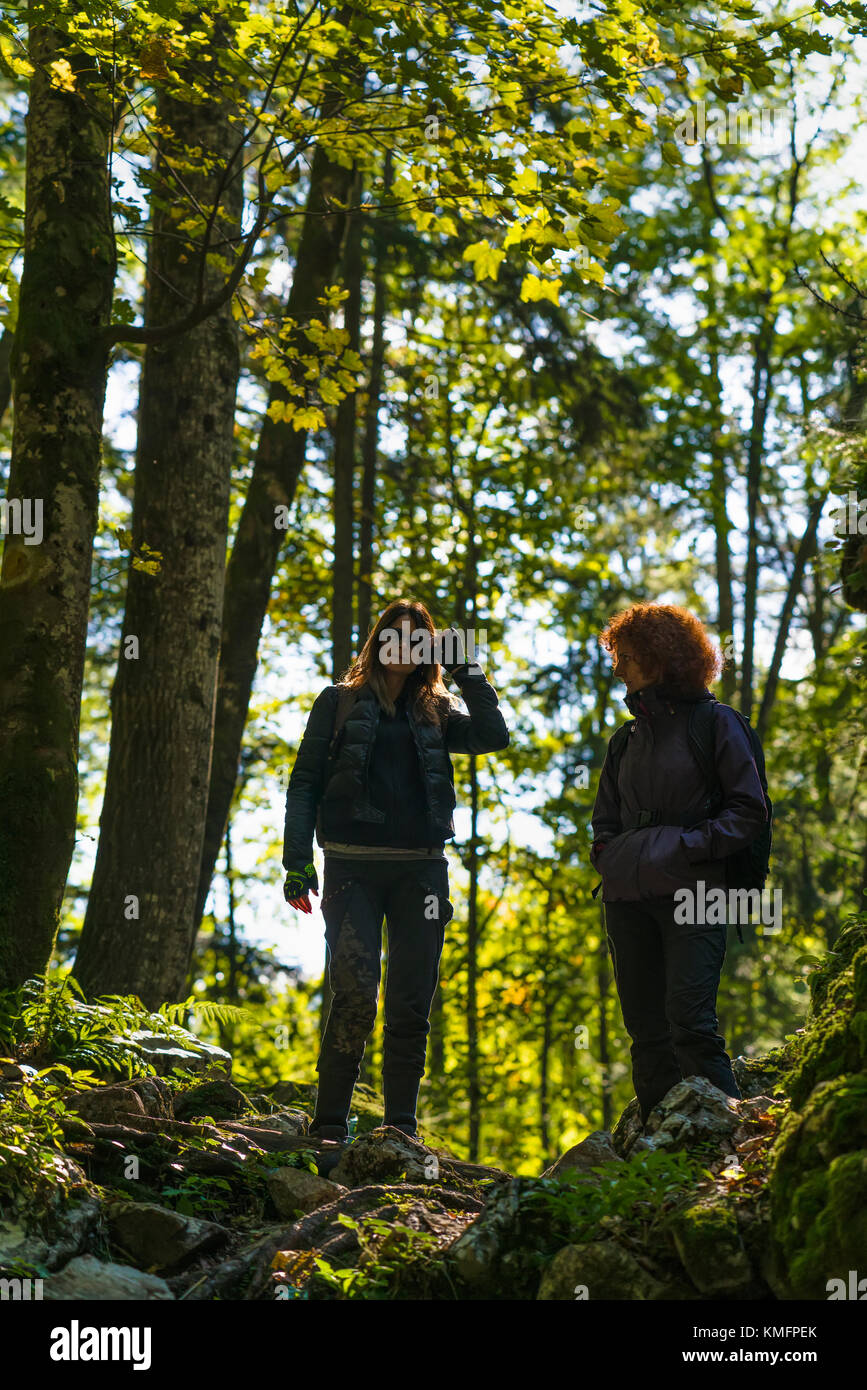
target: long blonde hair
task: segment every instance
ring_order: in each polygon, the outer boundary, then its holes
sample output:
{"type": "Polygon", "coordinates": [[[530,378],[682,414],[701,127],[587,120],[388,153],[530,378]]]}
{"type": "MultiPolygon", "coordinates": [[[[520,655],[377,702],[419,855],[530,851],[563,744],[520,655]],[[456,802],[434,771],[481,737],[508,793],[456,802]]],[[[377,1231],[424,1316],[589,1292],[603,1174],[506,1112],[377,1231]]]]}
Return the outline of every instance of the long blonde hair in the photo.
{"type": "MultiPolygon", "coordinates": [[[[389,696],[383,666],[379,660],[380,636],[383,630],[395,627],[400,620],[407,617],[411,620],[413,632],[425,628],[433,638],[436,631],[431,614],[424,604],[417,601],[395,600],[384,610],[371,631],[359,655],[340,679],[339,684],[353,688],[368,684],[383,710],[391,717],[395,712],[394,702],[389,696]]],[[[412,703],[414,716],[430,723],[438,723],[443,709],[452,706],[452,700],[442,678],[440,663],[419,663],[412,674],[408,676],[404,687],[412,703]]]]}

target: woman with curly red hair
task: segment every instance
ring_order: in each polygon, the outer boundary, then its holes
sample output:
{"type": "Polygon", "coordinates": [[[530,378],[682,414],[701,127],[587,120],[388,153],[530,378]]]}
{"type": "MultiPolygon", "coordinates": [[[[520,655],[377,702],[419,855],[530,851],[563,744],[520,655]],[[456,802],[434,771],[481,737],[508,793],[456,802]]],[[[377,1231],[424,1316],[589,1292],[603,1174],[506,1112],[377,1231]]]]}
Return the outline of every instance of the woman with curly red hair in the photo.
{"type": "Polygon", "coordinates": [[[598,639],[614,659],[614,673],[626,686],[625,703],[635,719],[617,759],[609,743],[592,815],[594,839],[590,857],[601,876],[608,941],[626,1029],[630,1035],[633,1077],[643,1124],[652,1109],[679,1080],[692,1074],[705,1077],[733,1098],[740,1096],[716,1017],[716,1002],[726,945],[726,923],[683,922],[674,895],[704,882],[704,892],[726,887],[726,858],[754,841],[767,819],[767,806],[748,731],[733,708],[716,702],[707,686],[719,676],[724,660],[697,617],[683,607],[642,603],[615,615],[598,639]],[[722,795],[718,809],[712,806],[706,780],[688,737],[690,711],[698,701],[714,702],[715,768],[722,795]]]}

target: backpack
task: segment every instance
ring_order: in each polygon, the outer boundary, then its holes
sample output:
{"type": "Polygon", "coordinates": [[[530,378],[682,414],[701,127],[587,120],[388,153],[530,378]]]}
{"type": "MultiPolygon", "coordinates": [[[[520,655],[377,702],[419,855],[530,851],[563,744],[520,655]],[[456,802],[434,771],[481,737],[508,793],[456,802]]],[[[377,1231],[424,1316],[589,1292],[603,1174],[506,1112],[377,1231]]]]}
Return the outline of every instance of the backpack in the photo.
{"type": "MultiPolygon", "coordinates": [[[[733,711],[749,735],[752,750],[764,796],[768,817],[758,834],[750,843],[726,857],[726,881],[729,889],[763,889],[768,875],[771,851],[774,807],[768,791],[764,753],[760,739],[747,718],[739,711],[725,705],[733,711]]],[[[716,769],[715,748],[715,710],[722,703],[714,699],[694,702],[689,716],[688,735],[691,748],[704,775],[708,790],[708,796],[702,812],[688,820],[666,823],[696,824],[699,820],[717,815],[722,806],[723,796],[716,769]]],[[[609,751],[612,761],[612,772],[616,780],[622,755],[636,721],[632,720],[618,728],[610,740],[609,751]]],[[[643,824],[657,824],[659,812],[649,813],[643,824]]]]}

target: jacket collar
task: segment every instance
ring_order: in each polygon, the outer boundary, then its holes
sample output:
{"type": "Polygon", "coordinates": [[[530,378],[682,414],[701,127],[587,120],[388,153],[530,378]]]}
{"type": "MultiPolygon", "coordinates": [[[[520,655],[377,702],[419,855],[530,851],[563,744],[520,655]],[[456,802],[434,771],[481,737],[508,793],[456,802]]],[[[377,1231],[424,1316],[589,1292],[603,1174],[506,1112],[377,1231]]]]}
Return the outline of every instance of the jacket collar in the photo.
{"type": "Polygon", "coordinates": [[[671,684],[659,683],[624,696],[627,707],[634,716],[655,716],[675,713],[678,705],[695,703],[715,698],[707,688],[698,693],[688,694],[678,687],[671,684]]]}

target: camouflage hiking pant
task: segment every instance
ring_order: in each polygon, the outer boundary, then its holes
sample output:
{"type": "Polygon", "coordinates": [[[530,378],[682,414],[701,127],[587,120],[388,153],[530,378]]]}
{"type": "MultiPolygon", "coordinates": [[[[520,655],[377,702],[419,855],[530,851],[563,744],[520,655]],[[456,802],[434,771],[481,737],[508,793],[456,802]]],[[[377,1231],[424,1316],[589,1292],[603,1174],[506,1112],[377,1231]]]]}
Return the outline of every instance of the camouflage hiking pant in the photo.
{"type": "Polygon", "coordinates": [[[417,1094],[424,1071],[430,1011],[437,982],[446,925],[454,913],[449,895],[448,866],[445,860],[392,861],[326,858],[322,901],[329,976],[333,997],[317,1064],[319,1089],[314,1126],[345,1127],[366,1043],[375,1024],[381,975],[382,925],[385,918],[388,936],[388,965],[384,1005],[383,1084],[386,1123],[414,1129],[417,1094]]]}

